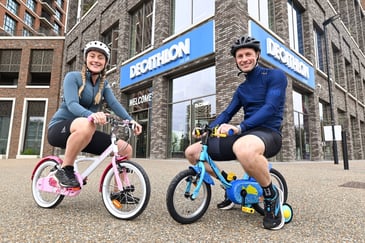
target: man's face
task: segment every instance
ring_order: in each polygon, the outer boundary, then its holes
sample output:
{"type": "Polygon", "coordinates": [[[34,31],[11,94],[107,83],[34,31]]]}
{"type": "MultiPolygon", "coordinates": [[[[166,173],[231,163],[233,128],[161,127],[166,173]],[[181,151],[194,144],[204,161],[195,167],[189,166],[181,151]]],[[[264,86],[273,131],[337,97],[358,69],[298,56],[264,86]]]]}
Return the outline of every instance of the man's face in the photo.
{"type": "Polygon", "coordinates": [[[235,58],[237,64],[241,71],[242,71],[245,73],[249,72],[250,71],[256,66],[257,58],[259,57],[259,53],[254,50],[255,49],[249,48],[241,48],[236,51],[235,58]]]}

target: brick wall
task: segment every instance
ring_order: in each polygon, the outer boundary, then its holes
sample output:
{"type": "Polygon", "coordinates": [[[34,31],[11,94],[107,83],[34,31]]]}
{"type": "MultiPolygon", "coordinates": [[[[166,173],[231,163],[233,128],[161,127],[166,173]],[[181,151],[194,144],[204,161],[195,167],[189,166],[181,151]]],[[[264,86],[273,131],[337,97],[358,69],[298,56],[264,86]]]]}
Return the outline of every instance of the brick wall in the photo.
{"type": "Polygon", "coordinates": [[[15,98],[15,105],[12,130],[11,132],[10,143],[11,147],[8,156],[10,158],[15,158],[18,154],[19,143],[23,141],[20,139],[21,133],[22,120],[24,109],[24,100],[27,98],[45,98],[48,100],[48,104],[45,125],[46,124],[43,148],[43,155],[52,153],[53,149],[48,143],[46,138],[47,132],[47,125],[50,119],[57,109],[59,100],[62,68],[62,59],[60,58],[63,54],[63,50],[64,38],[45,38],[37,39],[29,38],[18,39],[8,37],[10,38],[0,38],[0,47],[3,49],[21,49],[22,51],[21,61],[19,75],[18,85],[16,89],[12,88],[0,88],[0,98],[15,98]],[[32,88],[26,87],[29,73],[30,54],[32,49],[53,49],[53,58],[50,87],[42,88],[32,88]]]}

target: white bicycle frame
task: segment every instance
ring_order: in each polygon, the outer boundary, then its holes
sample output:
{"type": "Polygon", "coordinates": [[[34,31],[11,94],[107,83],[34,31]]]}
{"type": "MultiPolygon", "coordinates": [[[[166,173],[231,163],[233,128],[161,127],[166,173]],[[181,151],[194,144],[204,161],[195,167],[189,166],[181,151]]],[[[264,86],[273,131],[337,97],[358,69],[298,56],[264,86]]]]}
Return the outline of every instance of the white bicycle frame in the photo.
{"type": "MultiPolygon", "coordinates": [[[[83,182],[108,156],[113,153],[112,160],[111,162],[115,176],[115,181],[118,187],[118,191],[123,191],[123,182],[127,185],[130,184],[127,176],[120,176],[117,166],[117,161],[124,160],[126,159],[126,156],[120,156],[118,153],[118,147],[116,143],[117,140],[114,131],[111,134],[111,143],[104,152],[100,155],[96,157],[84,157],[76,159],[74,163],[74,169],[76,177],[80,183],[81,188],[83,186],[83,182]],[[79,163],[88,161],[92,162],[81,174],[79,171],[79,163]],[[122,178],[124,179],[122,183],[122,178]]],[[[67,196],[77,196],[82,190],[71,188],[61,188],[52,184],[50,181],[52,175],[38,179],[37,187],[40,189],[38,190],[44,191],[51,192],[67,196]]],[[[46,160],[54,160],[61,164],[62,160],[56,156],[49,156],[42,159],[38,164],[39,165],[46,160]]],[[[105,176],[106,171],[109,167],[107,167],[102,176],[105,176]]],[[[131,134],[131,127],[129,131],[131,134]]],[[[125,171],[121,173],[126,173],[125,171]]]]}

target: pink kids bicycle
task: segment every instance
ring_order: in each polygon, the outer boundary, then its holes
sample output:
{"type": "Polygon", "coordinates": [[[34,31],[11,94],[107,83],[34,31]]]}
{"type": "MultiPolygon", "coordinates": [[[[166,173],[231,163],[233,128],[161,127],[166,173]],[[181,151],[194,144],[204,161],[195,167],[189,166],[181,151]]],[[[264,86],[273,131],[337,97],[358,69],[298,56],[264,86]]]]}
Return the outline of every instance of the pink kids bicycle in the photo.
{"type": "Polygon", "coordinates": [[[146,172],[140,165],[135,162],[127,160],[126,156],[118,155],[117,139],[117,135],[123,134],[128,137],[127,141],[128,143],[133,133],[133,125],[128,121],[124,121],[114,118],[109,118],[108,123],[110,127],[111,140],[111,144],[100,156],[92,157],[84,157],[76,159],[74,165],[75,174],[80,183],[81,188],[65,188],[58,185],[53,176],[57,169],[61,167],[62,163],[62,158],[53,155],[45,157],[40,160],[35,167],[32,173],[32,191],[33,197],[38,206],[45,208],[53,208],[60,204],[65,196],[70,197],[74,197],[80,194],[87,181],[88,177],[107,157],[111,155],[111,163],[108,164],[101,176],[99,188],[103,202],[108,212],[113,216],[119,219],[128,220],[133,219],[140,215],[146,208],[150,198],[150,182],[146,172]],[[79,164],[83,162],[89,162],[85,169],[81,172],[79,164]]]}

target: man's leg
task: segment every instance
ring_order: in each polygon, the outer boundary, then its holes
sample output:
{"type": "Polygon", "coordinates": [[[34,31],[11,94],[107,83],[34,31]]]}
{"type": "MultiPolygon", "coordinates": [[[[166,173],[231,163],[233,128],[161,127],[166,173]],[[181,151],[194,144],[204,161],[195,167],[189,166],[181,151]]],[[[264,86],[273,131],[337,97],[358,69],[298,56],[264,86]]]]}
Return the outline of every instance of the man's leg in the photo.
{"type": "Polygon", "coordinates": [[[243,168],[248,174],[256,179],[263,189],[265,209],[265,215],[263,223],[265,229],[279,229],[283,227],[284,223],[284,218],[282,214],[282,210],[283,196],[281,190],[272,185],[271,177],[268,168],[268,161],[264,155],[265,149],[265,144],[262,139],[255,135],[245,135],[236,141],[233,146],[233,150],[238,160],[241,164],[243,168]]]}

